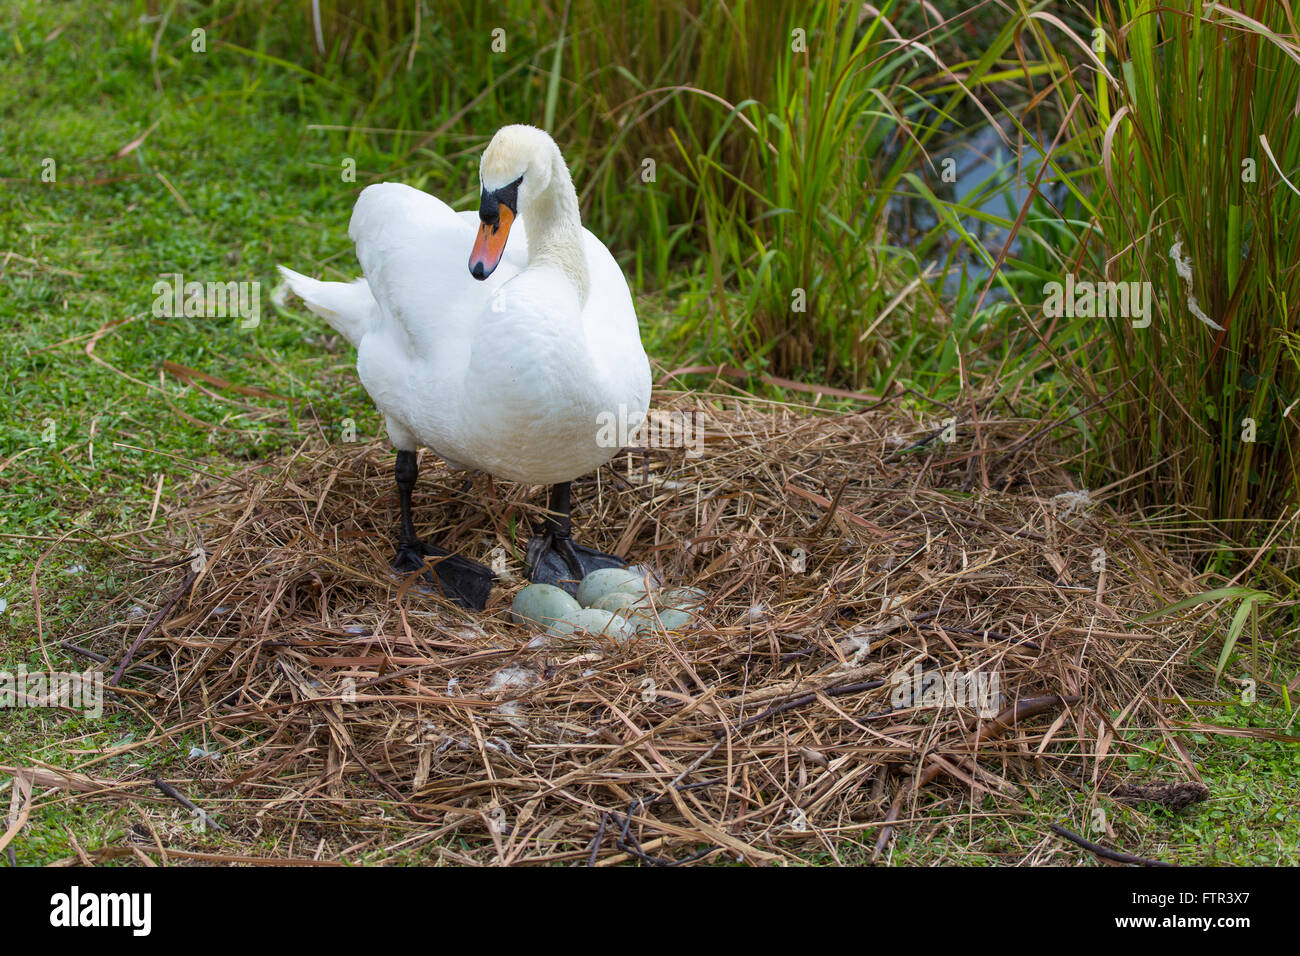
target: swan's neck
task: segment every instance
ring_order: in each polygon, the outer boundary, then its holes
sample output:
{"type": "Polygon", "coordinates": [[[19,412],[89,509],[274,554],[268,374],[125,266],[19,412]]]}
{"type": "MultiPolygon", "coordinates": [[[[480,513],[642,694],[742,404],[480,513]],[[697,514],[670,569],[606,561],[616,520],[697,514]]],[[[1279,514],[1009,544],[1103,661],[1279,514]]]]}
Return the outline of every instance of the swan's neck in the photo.
{"type": "Polygon", "coordinates": [[[521,211],[527,225],[530,264],[545,264],[555,266],[574,282],[581,303],[585,305],[590,289],[590,279],[584,248],[584,242],[577,195],[568,169],[557,149],[552,160],[552,175],[548,188],[535,198],[526,211],[521,211]]]}

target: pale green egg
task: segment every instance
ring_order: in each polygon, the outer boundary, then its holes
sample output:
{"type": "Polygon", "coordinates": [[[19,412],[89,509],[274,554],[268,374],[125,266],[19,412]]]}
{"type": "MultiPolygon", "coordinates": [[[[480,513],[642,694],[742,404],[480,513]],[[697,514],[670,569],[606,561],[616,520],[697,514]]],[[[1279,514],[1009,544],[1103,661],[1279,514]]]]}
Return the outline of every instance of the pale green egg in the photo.
{"type": "Polygon", "coordinates": [[[645,593],[645,579],[634,572],[621,568],[603,568],[590,572],[580,583],[577,594],[577,603],[584,607],[592,607],[604,596],[613,591],[628,591],[635,593],[639,587],[641,593],[645,593]]]}
{"type": "Polygon", "coordinates": [[[675,608],[665,608],[659,612],[659,620],[665,629],[673,631],[681,630],[689,624],[693,618],[693,614],[687,610],[675,608]]]}
{"type": "Polygon", "coordinates": [[[590,607],[605,610],[625,616],[649,605],[649,600],[646,595],[626,590],[614,590],[605,594],[595,601],[590,607]]]}
{"type": "Polygon", "coordinates": [[[512,603],[512,616],[517,623],[530,623],[545,627],[558,620],[566,618],[573,612],[581,609],[576,600],[561,588],[547,584],[531,584],[519,591],[512,603]]]}
{"type": "Polygon", "coordinates": [[[703,602],[706,592],[697,588],[684,587],[668,589],[655,596],[653,609],[646,604],[633,604],[630,609],[636,620],[638,630],[642,635],[682,630],[690,624],[703,602]]]}
{"type": "Polygon", "coordinates": [[[667,607],[657,608],[657,615],[648,608],[637,609],[630,619],[633,623],[639,636],[646,637],[659,635],[666,631],[680,631],[692,621],[694,615],[689,611],[667,607]]]}
{"type": "Polygon", "coordinates": [[[596,635],[603,635],[621,643],[636,637],[636,629],[626,618],[619,614],[596,608],[580,608],[565,615],[563,620],[573,626],[574,630],[580,630],[596,635]]]}
{"type": "Polygon", "coordinates": [[[574,625],[568,621],[563,619],[559,619],[550,622],[547,626],[545,633],[550,636],[559,637],[566,636],[573,633],[575,629],[574,625]]]}

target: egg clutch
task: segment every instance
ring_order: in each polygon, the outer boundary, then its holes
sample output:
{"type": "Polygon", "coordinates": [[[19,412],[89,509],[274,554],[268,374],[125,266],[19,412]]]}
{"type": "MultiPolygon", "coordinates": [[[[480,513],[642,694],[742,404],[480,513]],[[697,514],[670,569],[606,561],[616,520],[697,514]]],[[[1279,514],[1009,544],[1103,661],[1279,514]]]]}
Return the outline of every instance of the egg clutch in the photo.
{"type": "Polygon", "coordinates": [[[517,623],[534,625],[543,628],[546,636],[561,636],[579,633],[608,637],[618,643],[654,637],[665,632],[682,630],[691,623],[703,602],[705,591],[695,588],[660,589],[652,573],[638,568],[601,568],[588,573],[579,584],[576,598],[558,586],[538,583],[528,585],[516,595],[512,604],[512,616],[517,623]]]}

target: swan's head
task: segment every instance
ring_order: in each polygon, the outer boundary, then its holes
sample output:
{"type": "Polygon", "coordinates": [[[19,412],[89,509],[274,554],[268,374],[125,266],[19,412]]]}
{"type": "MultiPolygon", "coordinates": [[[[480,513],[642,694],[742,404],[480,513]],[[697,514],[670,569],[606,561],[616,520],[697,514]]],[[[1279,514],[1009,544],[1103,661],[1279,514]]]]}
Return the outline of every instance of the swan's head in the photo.
{"type": "Polygon", "coordinates": [[[510,228],[515,218],[550,186],[554,158],[559,151],[552,139],[544,130],[525,125],[511,125],[502,128],[496,133],[483,153],[480,164],[481,199],[479,212],[481,225],[469,259],[469,271],[476,279],[484,280],[495,270],[504,252],[510,228]]]}

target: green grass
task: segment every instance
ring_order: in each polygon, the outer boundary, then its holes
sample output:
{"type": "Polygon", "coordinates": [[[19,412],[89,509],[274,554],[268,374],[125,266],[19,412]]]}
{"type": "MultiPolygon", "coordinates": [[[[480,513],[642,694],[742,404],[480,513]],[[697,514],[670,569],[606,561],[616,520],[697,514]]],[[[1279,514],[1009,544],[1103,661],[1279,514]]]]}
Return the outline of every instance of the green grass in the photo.
{"type": "MultiPolygon", "coordinates": [[[[1272,521],[1300,494],[1300,453],[1294,416],[1286,414],[1300,396],[1300,368],[1286,346],[1300,325],[1300,192],[1294,184],[1300,167],[1300,133],[1293,108],[1300,91],[1300,43],[1292,0],[1245,0],[1210,11],[1192,0],[1161,4],[1146,0],[1106,0],[1098,6],[1106,49],[1090,57],[1079,52],[1093,37],[1024,16],[1026,43],[1043,61],[1061,64],[1040,87],[1060,115],[1074,105],[1052,165],[1072,191],[1067,215],[1058,215],[1067,255],[1083,278],[1151,283],[1154,293],[1150,328],[1135,328],[1129,315],[1084,319],[1056,342],[1066,372],[1082,384],[1085,403],[1098,402],[1095,472],[1114,477],[1148,471],[1133,493],[1220,522],[1226,537],[1258,546],[1272,521]],[[1190,277],[1180,275],[1172,254],[1176,244],[1190,263],[1190,277]]],[[[1275,558],[1282,565],[1295,564],[1290,539],[1275,558]]]]}
{"type": "MultiPolygon", "coordinates": [[[[183,497],[188,483],[323,434],[337,438],[339,421],[352,417],[362,439],[380,434],[379,419],[356,379],[351,352],[310,319],[276,309],[268,302],[277,261],[311,268],[334,259],[341,275],[356,271],[345,228],[356,186],[339,179],[343,135],[310,132],[299,77],[219,48],[199,56],[162,43],[157,90],[150,76],[151,31],[101,6],[26,3],[0,30],[0,113],[6,117],[0,168],[8,200],[0,210],[0,346],[5,358],[0,377],[0,584],[0,668],[40,665],[31,581],[36,563],[66,533],[36,573],[44,638],[56,668],[82,670],[88,662],[66,656],[54,642],[97,626],[97,611],[122,590],[109,571],[119,534],[146,525],[161,474],[163,502],[183,497]],[[153,283],[171,271],[204,281],[262,281],[262,322],[256,330],[240,329],[237,320],[152,317],[153,283]],[[228,388],[203,389],[160,371],[164,360],[279,395],[285,400],[250,399],[228,388]],[[120,159],[112,157],[157,122],[142,146],[120,159]],[[57,182],[41,183],[42,159],[55,159],[57,182]]],[[[39,711],[6,714],[0,736],[0,763],[40,760],[75,768],[130,732],[145,740],[152,726],[134,711],[116,712],[95,727],[39,711]]],[[[20,863],[43,862],[72,854],[67,829],[90,848],[133,815],[122,807],[70,805],[52,810],[28,826],[15,852],[20,863]]],[[[188,742],[164,741],[138,754],[152,768],[187,776],[188,742]]],[[[359,169],[385,168],[388,156],[354,149],[359,169]]]]}
{"type": "MultiPolygon", "coordinates": [[[[740,315],[798,275],[804,254],[833,267],[879,227],[879,209],[864,211],[860,231],[795,238],[771,227],[770,196],[718,216],[718,229],[736,231],[711,259],[701,219],[682,198],[700,181],[685,158],[707,156],[806,215],[854,201],[825,168],[836,152],[827,143],[878,143],[882,128],[852,128],[843,114],[829,115],[823,141],[806,114],[750,112],[763,132],[807,143],[810,173],[823,176],[818,195],[796,195],[790,172],[761,164],[750,132],[719,143],[670,137],[670,130],[726,121],[729,109],[677,94],[610,158],[593,148],[619,123],[621,98],[681,80],[719,29],[717,5],[694,7],[689,29],[654,34],[663,71],[627,78],[621,92],[597,63],[633,61],[629,38],[646,24],[598,35],[584,6],[575,3],[557,72],[555,31],[506,20],[521,46],[518,69],[485,56],[455,75],[430,67],[450,55],[450,29],[488,36],[480,4],[451,5],[447,29],[422,40],[409,75],[381,35],[406,36],[407,24],[378,25],[371,40],[339,24],[324,58],[302,48],[303,36],[265,16],[255,29],[231,13],[237,5],[170,5],[166,23],[90,3],[53,5],[24,0],[0,30],[0,113],[6,121],[0,172],[9,200],[0,207],[0,398],[0,589],[0,668],[41,665],[31,581],[39,588],[42,638],[57,668],[81,670],[87,662],[64,655],[56,641],[103,625],[102,611],[123,589],[119,555],[150,514],[161,474],[163,502],[185,497],[189,484],[321,436],[335,438],[343,418],[353,418],[360,438],[380,435],[380,421],[356,379],[351,351],[312,319],[270,304],[276,262],[347,278],[357,271],[345,229],[355,192],[370,178],[398,178],[471,203],[476,151],[499,121],[556,118],[593,224],[607,229],[635,282],[648,348],[660,360],[732,359],[749,364],[740,330],[724,329],[715,352],[688,341],[681,330],[724,299],[740,315]],[[250,331],[234,320],[152,316],[154,282],[172,271],[208,281],[262,281],[262,322],[250,331]],[[164,361],[278,396],[252,396],[162,371],[164,361]],[[434,139],[418,133],[486,89],[483,105],[434,139]],[[662,188],[647,188],[632,171],[652,141],[662,188]],[[190,24],[210,25],[208,53],[189,52],[190,24]],[[778,272],[760,270],[769,247],[793,252],[778,272]],[[578,98],[588,88],[612,99],[584,110],[578,98]],[[339,69],[364,65],[355,86],[337,81],[339,69]],[[339,176],[344,158],[356,160],[357,183],[339,176]],[[45,158],[56,161],[56,182],[40,181],[45,158]],[[406,130],[400,133],[362,133],[358,124],[406,130]],[[221,23],[247,30],[222,41],[221,23]],[[116,156],[152,127],[142,145],[116,156]]],[[[1181,862],[1296,862],[1295,747],[1265,741],[1191,736],[1216,796],[1209,805],[1176,816],[1116,810],[1122,848],[1156,855],[1162,841],[1181,862]]],[[[1032,407],[1063,408],[1075,399],[1034,360],[1018,371],[1030,337],[995,323],[995,310],[974,311],[978,291],[966,289],[930,322],[903,311],[873,373],[876,384],[894,377],[941,396],[966,371],[1008,369],[1002,394],[1032,407]]],[[[7,713],[0,727],[0,763],[40,761],[109,778],[137,764],[173,779],[203,776],[187,753],[203,739],[158,739],[143,712],[126,706],[95,722],[38,710],[7,713]],[[129,740],[144,745],[101,761],[129,740]]],[[[1007,862],[1042,838],[1046,822],[1086,824],[1072,798],[1045,793],[1031,822],[1000,819],[992,806],[959,823],[936,807],[931,824],[900,830],[894,862],[1007,862]]],[[[141,817],[130,805],[67,801],[37,814],[13,846],[19,864],[49,862],[118,841],[141,817]]],[[[1286,727],[1292,718],[1276,691],[1288,682],[1286,645],[1271,650],[1244,624],[1225,663],[1231,676],[1247,665],[1263,676],[1259,706],[1221,710],[1205,718],[1227,726],[1286,727]]],[[[306,831],[291,847],[281,830],[256,831],[230,799],[198,780],[188,794],[239,826],[231,833],[188,834],[185,846],[212,851],[309,855],[321,835],[306,831]]],[[[698,82],[737,104],[792,96],[772,71],[708,61],[698,82]]],[[[857,54],[848,44],[824,75],[787,74],[798,90],[826,91],[857,54]]],[[[924,242],[867,277],[888,282],[934,250],[924,242]]],[[[421,854],[369,848],[357,860],[419,862],[421,854]]],[[[897,181],[898,169],[850,164],[843,174],[897,181]]],[[[188,813],[159,799],[150,818],[185,826],[188,813]]],[[[1039,251],[1012,265],[1030,277],[1052,264],[1039,251]]],[[[1288,607],[1273,604],[1264,623],[1277,629],[1288,607]]],[[[877,307],[880,292],[869,289],[857,308],[877,307]]],[[[1206,670],[1217,665],[1221,644],[1205,650],[1206,670]]],[[[1025,287],[1013,272],[1005,288],[1018,295],[1025,287]]]]}

